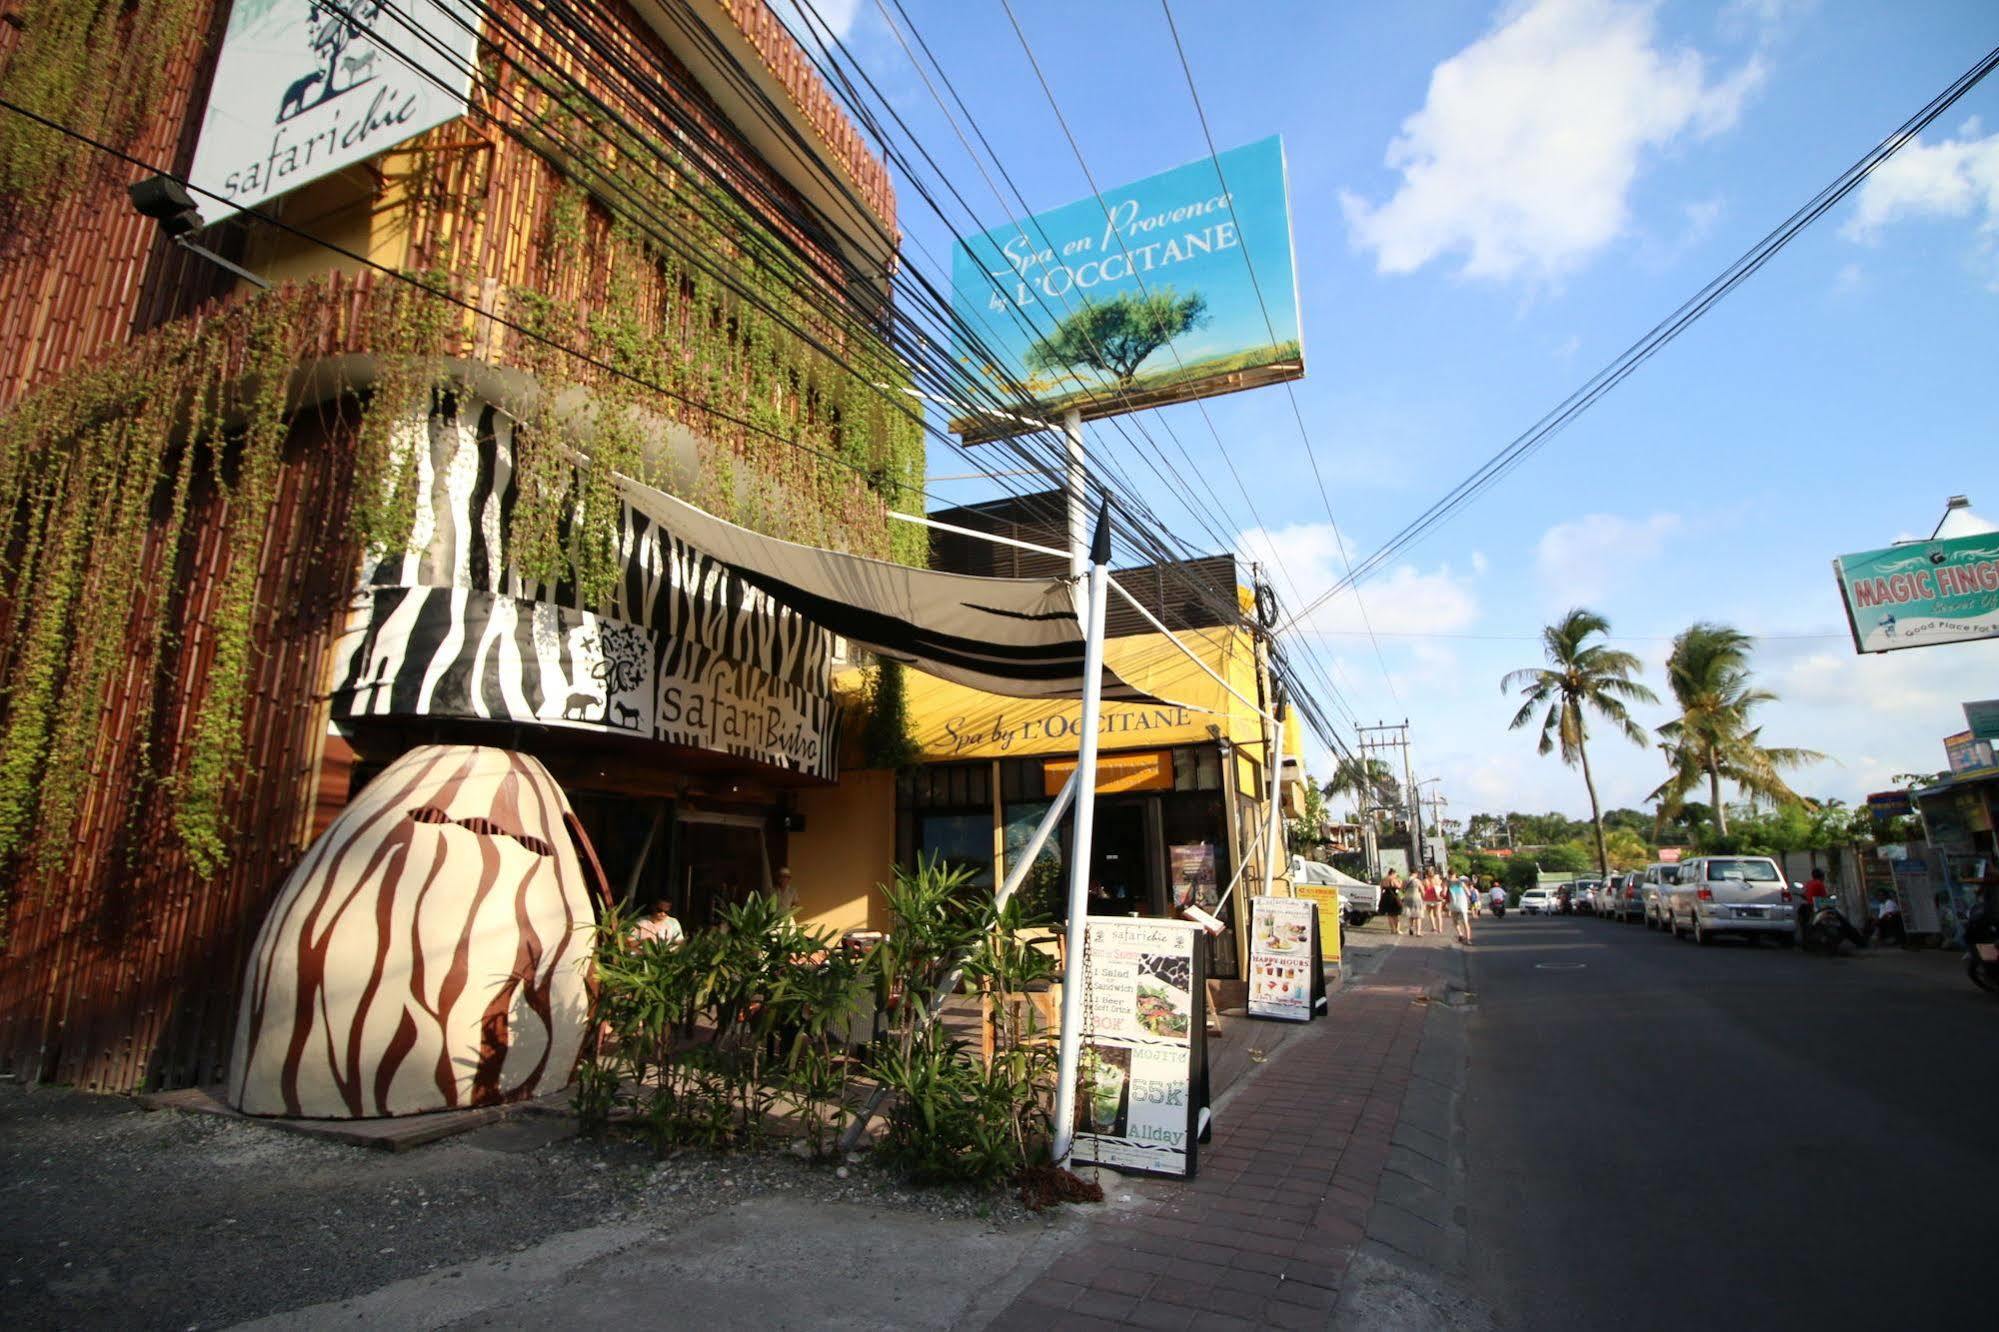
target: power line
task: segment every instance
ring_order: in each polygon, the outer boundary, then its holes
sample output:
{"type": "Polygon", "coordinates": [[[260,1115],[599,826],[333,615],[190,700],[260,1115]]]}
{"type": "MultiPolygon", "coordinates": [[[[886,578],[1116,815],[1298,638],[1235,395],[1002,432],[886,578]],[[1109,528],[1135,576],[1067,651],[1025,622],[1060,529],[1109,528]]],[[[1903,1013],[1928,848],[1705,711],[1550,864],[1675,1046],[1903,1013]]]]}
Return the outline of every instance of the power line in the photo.
{"type": "MultiPolygon", "coordinates": [[[[1184,74],[1190,96],[1238,237],[1246,269],[1272,345],[1277,344],[1277,334],[1253,261],[1223,168],[1217,146],[1168,0],[1161,0],[1163,14],[1184,74]]],[[[1286,381],[1284,387],[1339,554],[1349,580],[1352,576],[1352,567],[1343,535],[1334,511],[1314,447],[1292,384],[1286,381]]],[[[1374,637],[1365,602],[1356,586],[1354,593],[1358,610],[1369,633],[1378,667],[1398,709],[1402,706],[1393,678],[1387,667],[1378,641],[1374,637]]]]}
{"type": "Polygon", "coordinates": [[[1915,114],[1831,182],[1554,409],[1504,447],[1376,551],[1365,558],[1349,578],[1333,586],[1293,616],[1291,623],[1297,624],[1338,593],[1359,582],[1489,488],[1663,348],[1714,305],[1764,265],[1810,225],[1860,185],[1875,170],[1999,66],[1999,48],[1991,50],[1915,114]]]}
{"type": "MultiPolygon", "coordinates": [[[[964,130],[959,126],[958,119],[943,102],[934,85],[930,81],[920,62],[916,60],[914,52],[910,51],[907,41],[903,39],[900,29],[886,10],[882,9],[884,19],[896,36],[905,53],[917,69],[926,86],[958,138],[960,143],[979,171],[1008,219],[1008,223],[1014,230],[1016,234],[1026,239],[1025,233],[1020,222],[1014,218],[1006,201],[1000,194],[998,187],[993,181],[991,175],[986,171],[984,163],[972,149],[970,143],[966,140],[964,130]]],[[[946,70],[937,62],[935,57],[922,37],[921,33],[898,4],[897,8],[903,15],[904,21],[909,27],[918,44],[936,68],[938,76],[957,103],[973,133],[985,147],[988,155],[991,156],[995,167],[1013,190],[1015,196],[1024,211],[1028,211],[1028,223],[1038,227],[1038,223],[1029,209],[1024,198],[994,151],[989,141],[952,83],[946,70]]],[[[945,186],[971,219],[975,229],[983,231],[992,230],[986,227],[963,197],[943,174],[934,157],[918,143],[918,147],[923,157],[944,181],[945,186]]],[[[883,104],[883,108],[889,117],[908,134],[908,127],[894,107],[881,93],[864,71],[859,69],[858,62],[853,62],[850,52],[847,60],[855,65],[855,71],[861,83],[866,85],[883,104]]],[[[817,29],[812,29],[811,34],[827,60],[837,63],[837,59],[832,52],[834,48],[845,51],[844,45],[827,28],[825,36],[821,36],[817,29]]],[[[1139,451],[1140,457],[1168,489],[1170,493],[1174,493],[1189,510],[1199,518],[1200,511],[1197,506],[1190,504],[1186,496],[1180,493],[1149,459],[1145,458],[1143,451],[1139,451]]],[[[1199,478],[1206,484],[1205,478],[1194,464],[1184,445],[1180,443],[1170,424],[1162,419],[1161,424],[1165,426],[1168,436],[1172,438],[1186,460],[1193,475],[1199,478]]],[[[950,225],[948,219],[943,218],[941,209],[937,206],[936,202],[922,186],[920,181],[914,179],[913,164],[908,163],[905,159],[901,159],[906,171],[910,172],[914,184],[940,218],[950,225]]],[[[849,97],[859,97],[859,90],[853,80],[846,77],[844,71],[837,71],[834,80],[835,85],[844,89],[849,97]]],[[[1340,696],[1338,687],[1320,672],[1327,688],[1337,700],[1340,696]]],[[[1309,706],[1311,702],[1310,691],[1294,688],[1294,692],[1300,696],[1301,701],[1309,706]]],[[[1157,443],[1152,441],[1142,425],[1134,419],[1133,423],[1138,425],[1140,435],[1153,444],[1154,451],[1158,452],[1157,443]]],[[[1009,301],[1006,309],[1017,319],[1025,318],[1009,301]]],[[[1124,418],[1119,418],[1115,423],[1121,433],[1125,433],[1124,418]]],[[[1339,742],[1336,735],[1331,735],[1327,742],[1337,746],[1339,742]]],[[[809,26],[816,15],[809,13],[804,13],[809,26]]],[[[1324,727],[1322,723],[1315,723],[1316,728],[1330,733],[1330,728],[1324,727]]],[[[1227,538],[1223,537],[1218,539],[1225,546],[1232,544],[1227,538]]],[[[1114,389],[1120,399],[1125,399],[1125,395],[1114,389]]],[[[1209,524],[1209,529],[1212,535],[1214,529],[1209,524]]],[[[822,18],[818,26],[824,27],[822,18]]],[[[1130,485],[1128,478],[1124,484],[1130,485]]],[[[1087,163],[1083,164],[1087,172],[1087,163]]],[[[1128,441],[1130,437],[1127,432],[1126,437],[1128,441]]],[[[1033,332],[1030,326],[1028,332],[1033,332]]],[[[1162,461],[1165,456],[1161,453],[1162,461]]],[[[1279,568],[1283,568],[1280,561],[1279,568]]],[[[1063,302],[1067,304],[1066,297],[1063,302]]]]}
{"type": "MultiPolygon", "coordinates": [[[[1011,7],[1010,0],[999,0],[1040,87],[1099,207],[1104,210],[1107,224],[1110,220],[1109,209],[1077,139],[1064,114],[1023,27],[1011,7]]],[[[1254,500],[1222,441],[1204,402],[1197,398],[1193,404],[1206,424],[1215,444],[1217,453],[1234,479],[1257,526],[1266,533],[1271,530],[1258,513],[1254,500]]],[[[1142,295],[1149,294],[1120,232],[1113,231],[1142,295]]],[[[1273,562],[1300,603],[1304,599],[1280,557],[1273,562]]],[[[1341,698],[1341,692],[1320,667],[1321,678],[1332,697],[1341,698]]],[[[1169,342],[1166,349],[1184,371],[1184,363],[1169,342]]]]}
{"type": "MultiPolygon", "coordinates": [[[[1437,639],[1475,641],[1543,642],[1543,634],[1475,634],[1442,632],[1337,630],[1298,626],[1289,631],[1321,637],[1352,637],[1373,636],[1412,639],[1437,639]]],[[[1758,641],[1850,641],[1850,635],[1845,633],[1750,633],[1743,636],[1758,641]]],[[[1646,635],[1606,634],[1599,636],[1608,641],[1641,642],[1673,642],[1677,635],[1646,635]]]]}

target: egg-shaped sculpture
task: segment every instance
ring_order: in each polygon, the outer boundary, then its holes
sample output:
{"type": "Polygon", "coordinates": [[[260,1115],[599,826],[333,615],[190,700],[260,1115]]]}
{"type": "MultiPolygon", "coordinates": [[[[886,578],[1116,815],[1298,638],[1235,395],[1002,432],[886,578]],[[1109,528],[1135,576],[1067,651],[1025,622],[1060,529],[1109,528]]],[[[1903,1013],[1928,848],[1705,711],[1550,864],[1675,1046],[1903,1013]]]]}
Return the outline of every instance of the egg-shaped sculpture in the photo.
{"type": "Polygon", "coordinates": [[[368,1118],[497,1104],[557,1091],[572,1079],[586,1031],[591,980],[592,889],[601,891],[602,871],[560,788],[538,760],[492,747],[425,745],[402,754],[358,793],[289,875],[263,923],[249,962],[235,1035],[228,1088],[230,1103],[247,1114],[319,1118],[368,1118]]]}

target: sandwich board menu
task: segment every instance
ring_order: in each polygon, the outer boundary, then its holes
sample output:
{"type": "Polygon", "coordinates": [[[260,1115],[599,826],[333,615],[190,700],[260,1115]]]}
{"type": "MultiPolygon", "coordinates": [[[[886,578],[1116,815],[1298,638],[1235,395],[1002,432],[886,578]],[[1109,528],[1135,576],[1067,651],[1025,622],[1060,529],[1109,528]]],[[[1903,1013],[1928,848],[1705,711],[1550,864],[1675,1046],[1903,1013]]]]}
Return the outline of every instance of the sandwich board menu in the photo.
{"type": "Polygon", "coordinates": [[[1324,1003],[1324,973],[1319,938],[1316,903],[1302,898],[1256,897],[1251,899],[1252,924],[1247,1012],[1252,1017],[1309,1022],[1324,1003]]]}
{"type": "Polygon", "coordinates": [[[1317,908],[1316,915],[1322,960],[1326,962],[1337,962],[1341,960],[1341,913],[1340,890],[1337,885],[1294,883],[1293,888],[1296,896],[1313,902],[1317,908]]]}
{"type": "Polygon", "coordinates": [[[1197,1168],[1198,1142],[1208,1134],[1205,970],[1198,926],[1182,921],[1131,918],[1088,920],[1084,940],[1082,1011],[1082,1054],[1078,1064],[1072,1164],[1094,1163],[1132,1172],[1192,1178],[1197,1168]]]}

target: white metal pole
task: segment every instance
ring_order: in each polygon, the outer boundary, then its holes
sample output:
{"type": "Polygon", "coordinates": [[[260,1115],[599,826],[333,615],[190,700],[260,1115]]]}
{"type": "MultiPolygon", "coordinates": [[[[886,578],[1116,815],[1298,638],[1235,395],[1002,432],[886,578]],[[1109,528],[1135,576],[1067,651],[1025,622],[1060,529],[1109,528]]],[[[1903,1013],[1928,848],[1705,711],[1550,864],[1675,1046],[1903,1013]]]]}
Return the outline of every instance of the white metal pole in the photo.
{"type": "Polygon", "coordinates": [[[1280,789],[1283,763],[1282,744],[1284,725],[1282,717],[1282,705],[1280,700],[1272,711],[1269,797],[1270,801],[1265,858],[1263,895],[1269,896],[1272,890],[1278,857],[1287,854],[1281,832],[1280,789]]]}
{"type": "Polygon", "coordinates": [[[1091,553],[1085,536],[1086,510],[1085,465],[1080,409],[1071,409],[1063,415],[1062,427],[1065,441],[1066,459],[1065,481],[1072,577],[1082,578],[1089,570],[1091,553]]]}
{"type": "Polygon", "coordinates": [[[1057,1165],[1066,1165],[1073,1142],[1076,1080],[1081,1044],[1081,998],[1084,981],[1083,961],[1096,796],[1096,775],[1110,548],[1108,503],[1100,511],[1090,551],[1089,608],[1086,626],[1085,674],[1076,775],[1076,807],[1069,884],[1065,959],[1052,1156],[1057,1165]]]}

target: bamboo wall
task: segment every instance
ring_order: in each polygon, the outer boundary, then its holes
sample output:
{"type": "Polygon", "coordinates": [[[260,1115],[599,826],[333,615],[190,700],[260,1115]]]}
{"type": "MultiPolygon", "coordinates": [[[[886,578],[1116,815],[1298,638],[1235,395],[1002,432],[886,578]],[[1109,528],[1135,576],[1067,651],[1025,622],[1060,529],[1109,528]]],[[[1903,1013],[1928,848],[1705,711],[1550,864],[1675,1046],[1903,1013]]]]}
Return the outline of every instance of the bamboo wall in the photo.
{"type": "MultiPolygon", "coordinates": [[[[267,904],[313,831],[325,730],[324,691],[328,657],[357,558],[347,526],[356,405],[351,399],[310,407],[294,420],[279,481],[279,503],[259,553],[256,678],[245,707],[246,760],[229,865],[204,881],[180,852],[166,788],[139,780],[146,751],[154,772],[171,773],[203,699],[211,619],[232,541],[228,497],[204,479],[193,496],[178,550],[150,545],[136,577],[171,603],[165,660],[147,660],[137,634],[97,747],[92,797],[78,819],[76,848],[65,869],[15,881],[0,966],[0,1069],[106,1091],[214,1082],[225,1071],[244,956],[267,904]],[[149,684],[157,691],[149,715],[135,703],[149,684]]],[[[14,212],[0,242],[0,408],[169,319],[198,318],[241,295],[216,268],[167,244],[123,196],[140,169],[98,157],[56,208],[14,212]]],[[[483,301],[545,266],[535,249],[557,173],[524,146],[468,119],[426,135],[425,199],[414,209],[390,172],[369,205],[369,255],[397,267],[437,266],[483,274],[483,301]]],[[[148,115],[124,147],[136,158],[186,169],[227,0],[210,7],[206,38],[170,61],[148,115]]],[[[316,305],[305,356],[368,350],[357,341],[377,281],[367,273],[336,277],[316,305]]],[[[254,233],[218,239],[222,247],[295,276],[355,269],[305,244],[254,233]]],[[[674,58],[623,1],[579,8],[643,68],[664,71],[674,58]]],[[[757,30],[758,47],[822,122],[831,101],[773,31],[757,30]]],[[[833,149],[866,184],[869,200],[893,213],[885,175],[848,128],[833,149]]],[[[17,40],[25,0],[0,0],[0,63],[17,40]]],[[[786,216],[765,219],[809,254],[819,242],[786,216]]],[[[465,328],[475,351],[505,358],[491,325],[465,328]]],[[[732,168],[780,187],[767,163],[744,159],[732,168]]],[[[585,302],[603,273],[587,263],[574,277],[585,302]]],[[[734,12],[750,0],[690,0],[734,12]]],[[[599,91],[616,94],[619,75],[600,72],[599,91]]],[[[695,98],[694,115],[717,117],[695,98]]]]}

